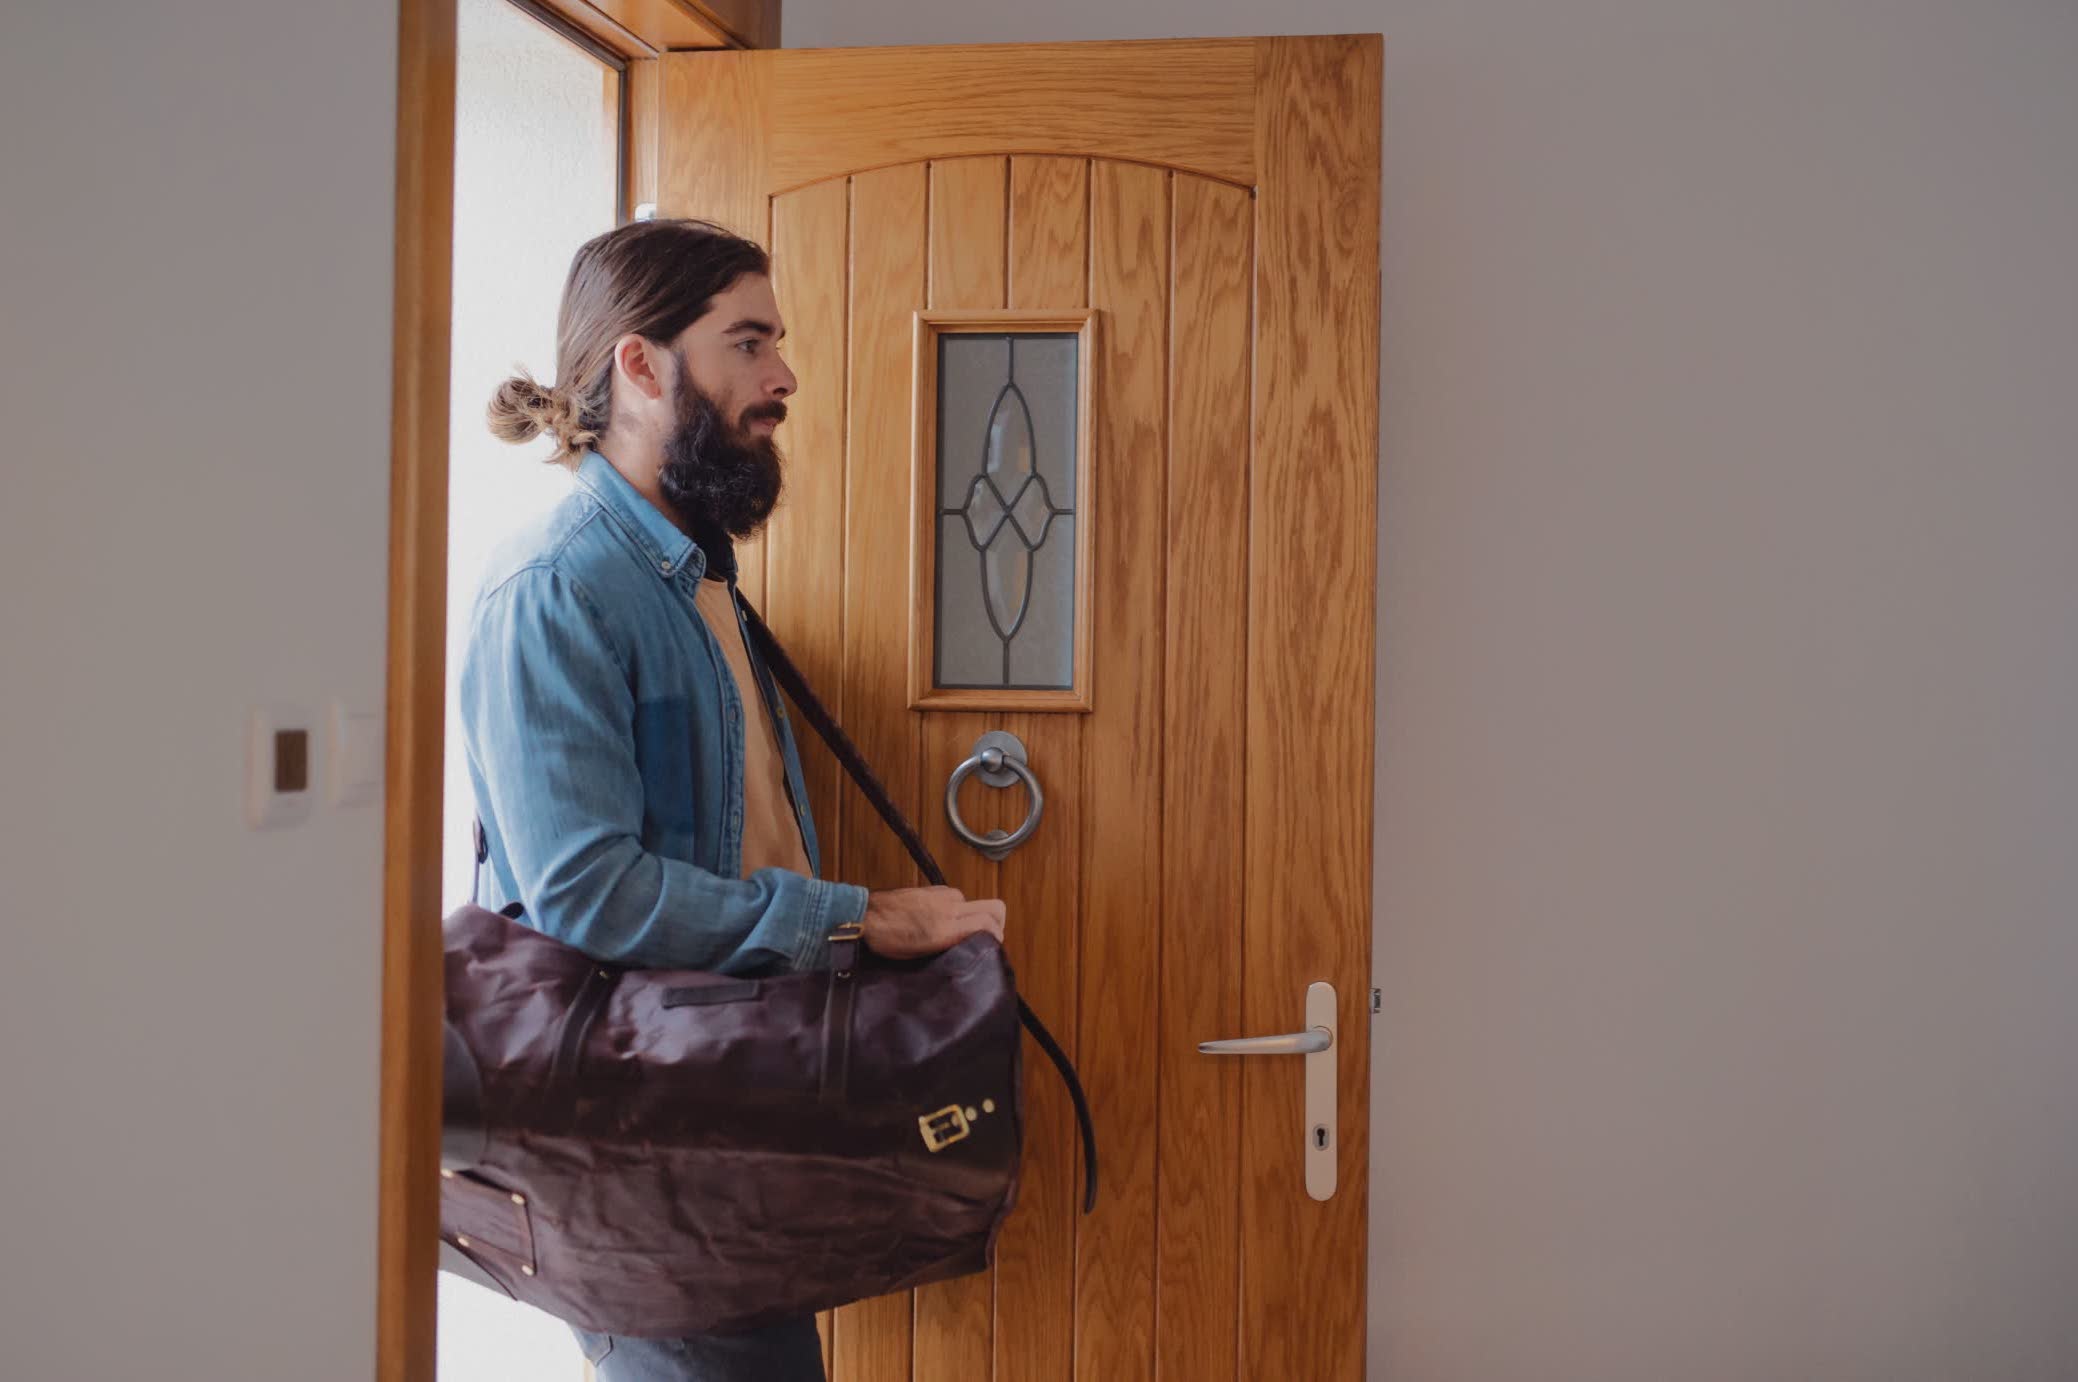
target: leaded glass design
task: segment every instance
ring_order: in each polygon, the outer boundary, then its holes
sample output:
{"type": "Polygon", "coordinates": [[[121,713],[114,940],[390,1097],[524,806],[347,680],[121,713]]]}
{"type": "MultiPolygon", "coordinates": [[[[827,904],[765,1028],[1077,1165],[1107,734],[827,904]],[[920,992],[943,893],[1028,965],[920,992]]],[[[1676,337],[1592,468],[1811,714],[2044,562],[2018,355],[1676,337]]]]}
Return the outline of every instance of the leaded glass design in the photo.
{"type": "Polygon", "coordinates": [[[941,689],[1067,690],[1073,687],[1079,338],[1073,333],[946,333],[938,335],[937,477],[938,481],[936,684],[941,689]]]}

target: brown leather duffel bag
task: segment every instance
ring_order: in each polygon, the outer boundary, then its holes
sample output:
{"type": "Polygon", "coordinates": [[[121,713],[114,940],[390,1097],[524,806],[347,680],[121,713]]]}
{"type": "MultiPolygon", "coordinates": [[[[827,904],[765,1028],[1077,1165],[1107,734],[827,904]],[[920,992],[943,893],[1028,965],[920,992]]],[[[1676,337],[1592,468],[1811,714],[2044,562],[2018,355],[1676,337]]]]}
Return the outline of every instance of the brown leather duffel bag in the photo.
{"type": "MultiPolygon", "coordinates": [[[[897,963],[871,956],[852,927],[832,938],[831,968],[758,979],[607,967],[521,923],[517,904],[501,913],[466,904],[444,922],[447,1004],[441,1234],[513,1296],[590,1331],[657,1337],[740,1330],[984,1269],[1017,1193],[1023,1120],[1019,1027],[1029,1030],[1066,1078],[1084,1139],[1085,1212],[1095,1203],[1097,1160],[1088,1110],[1072,1065],[1019,997],[1003,947],[981,934],[928,961],[897,963]]],[[[934,884],[944,875],[754,611],[745,620],[776,679],[834,750],[934,884]]]]}

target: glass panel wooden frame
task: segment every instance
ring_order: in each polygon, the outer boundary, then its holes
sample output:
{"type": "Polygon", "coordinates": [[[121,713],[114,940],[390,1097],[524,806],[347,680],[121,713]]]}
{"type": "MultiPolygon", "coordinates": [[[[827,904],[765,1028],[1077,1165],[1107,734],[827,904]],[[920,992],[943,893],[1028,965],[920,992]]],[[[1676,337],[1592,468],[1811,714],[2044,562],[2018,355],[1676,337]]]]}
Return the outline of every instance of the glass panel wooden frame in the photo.
{"type": "Polygon", "coordinates": [[[1013,311],[923,312],[916,313],[913,376],[912,544],[909,703],[917,710],[1087,712],[1092,708],[1091,617],[1095,488],[1093,481],[1094,434],[1093,380],[1098,312],[1077,309],[1059,312],[1013,311]],[[941,689],[935,685],[939,492],[937,444],[939,339],[946,334],[1039,334],[1071,334],[1077,336],[1075,472],[1073,678],[1066,689],[941,689]]]}

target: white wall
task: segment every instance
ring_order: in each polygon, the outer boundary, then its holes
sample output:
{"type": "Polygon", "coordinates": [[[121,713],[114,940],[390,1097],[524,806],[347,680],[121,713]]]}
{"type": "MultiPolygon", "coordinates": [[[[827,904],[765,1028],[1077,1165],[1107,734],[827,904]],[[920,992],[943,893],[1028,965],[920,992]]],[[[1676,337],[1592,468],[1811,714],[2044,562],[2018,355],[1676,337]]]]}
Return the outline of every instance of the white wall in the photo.
{"type": "Polygon", "coordinates": [[[25,1381],[365,1379],[373,1373],[381,809],[319,810],[302,829],[255,835],[242,818],[245,710],[253,702],[346,700],[379,711],[383,692],[396,5],[197,0],[7,4],[0,39],[0,398],[6,453],[0,496],[0,1324],[0,1377],[25,1381]]]}
{"type": "Polygon", "coordinates": [[[1874,1382],[2078,1377],[2078,798],[2078,6],[2044,3],[1549,0],[1135,0],[786,0],[788,47],[1363,30],[1386,34],[1378,902],[1372,1376],[1398,1382],[1874,1382]]]}

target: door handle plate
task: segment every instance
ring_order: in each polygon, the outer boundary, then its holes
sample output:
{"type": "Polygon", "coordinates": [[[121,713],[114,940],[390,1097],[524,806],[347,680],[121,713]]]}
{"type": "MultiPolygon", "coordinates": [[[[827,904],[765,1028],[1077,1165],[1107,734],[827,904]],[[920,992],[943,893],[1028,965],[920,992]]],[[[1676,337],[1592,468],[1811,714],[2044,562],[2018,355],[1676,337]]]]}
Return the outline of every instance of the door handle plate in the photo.
{"type": "Polygon", "coordinates": [[[1337,1062],[1339,1039],[1336,990],[1330,983],[1318,982],[1309,985],[1306,1003],[1308,1029],[1325,1029],[1331,1040],[1327,1050],[1305,1056],[1305,1180],[1308,1193],[1315,1201],[1331,1200],[1337,1189],[1338,1140],[1337,1062]]]}

